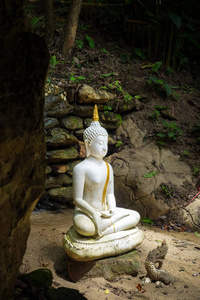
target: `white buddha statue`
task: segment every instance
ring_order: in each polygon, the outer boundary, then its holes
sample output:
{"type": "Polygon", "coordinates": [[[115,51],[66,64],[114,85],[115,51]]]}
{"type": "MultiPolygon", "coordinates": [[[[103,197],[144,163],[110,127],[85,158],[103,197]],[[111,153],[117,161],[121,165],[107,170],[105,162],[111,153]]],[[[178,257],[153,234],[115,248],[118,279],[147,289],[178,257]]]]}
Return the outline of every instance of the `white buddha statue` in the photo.
{"type": "Polygon", "coordinates": [[[75,166],[73,173],[73,200],[75,205],[74,218],[74,229],[81,235],[89,237],[93,237],[94,236],[99,237],[134,227],[140,221],[140,216],[138,212],[131,210],[116,207],[116,203],[114,193],[114,189],[113,170],[110,164],[104,161],[103,159],[107,153],[108,137],[107,131],[100,125],[98,115],[97,106],[95,105],[92,124],[84,131],[84,140],[86,148],[86,152],[87,158],[79,164],[75,166]]]}
{"type": "Polygon", "coordinates": [[[133,249],[143,241],[143,232],[136,226],[140,219],[139,213],[132,210],[116,207],[116,203],[114,193],[114,187],[113,170],[110,164],[103,160],[107,152],[108,138],[108,132],[99,124],[97,106],[95,105],[93,120],[90,126],[84,132],[84,139],[86,148],[87,156],[82,162],[76,165],[73,171],[73,201],[75,205],[73,220],[74,225],[66,232],[63,241],[64,247],[69,257],[78,261],[90,261],[105,257],[113,256],[127,252],[133,249]]]}

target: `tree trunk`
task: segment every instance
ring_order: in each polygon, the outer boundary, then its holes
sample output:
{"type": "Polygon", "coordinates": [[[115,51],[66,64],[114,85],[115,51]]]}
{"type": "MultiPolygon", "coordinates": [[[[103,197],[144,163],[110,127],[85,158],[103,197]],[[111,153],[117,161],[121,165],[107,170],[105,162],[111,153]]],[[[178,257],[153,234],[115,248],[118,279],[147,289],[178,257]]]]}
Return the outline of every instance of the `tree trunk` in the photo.
{"type": "Polygon", "coordinates": [[[44,6],[45,24],[45,35],[44,33],[45,40],[47,44],[48,45],[49,45],[53,42],[54,36],[54,19],[53,4],[53,0],[44,0],[44,6]]]}
{"type": "Polygon", "coordinates": [[[78,21],[80,13],[81,8],[82,0],[73,0],[71,3],[70,8],[67,19],[66,28],[65,32],[63,45],[62,50],[62,57],[65,59],[69,58],[71,55],[75,42],[76,33],[78,24],[78,21]]]}
{"type": "Polygon", "coordinates": [[[44,92],[44,86],[48,67],[49,57],[48,50],[43,39],[34,34],[30,33],[30,27],[25,17],[23,0],[1,0],[0,5],[0,84],[0,199],[0,299],[12,299],[16,280],[25,250],[30,228],[30,215],[40,196],[44,189],[45,183],[45,142],[43,120],[44,92]]]}

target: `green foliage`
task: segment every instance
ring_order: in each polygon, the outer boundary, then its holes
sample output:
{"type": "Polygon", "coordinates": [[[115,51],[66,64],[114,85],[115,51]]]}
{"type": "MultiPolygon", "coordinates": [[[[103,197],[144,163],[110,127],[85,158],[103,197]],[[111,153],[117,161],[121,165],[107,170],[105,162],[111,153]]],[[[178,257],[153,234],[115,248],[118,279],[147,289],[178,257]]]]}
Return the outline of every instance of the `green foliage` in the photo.
{"type": "Polygon", "coordinates": [[[32,19],[31,19],[30,23],[33,28],[38,22],[44,18],[44,16],[40,16],[42,17],[35,17],[32,19]]]}
{"type": "Polygon", "coordinates": [[[115,74],[113,73],[115,72],[112,72],[108,74],[101,74],[100,76],[101,78],[105,77],[109,77],[115,74]]]}
{"type": "Polygon", "coordinates": [[[95,46],[94,40],[90,37],[91,36],[86,35],[86,38],[90,47],[90,48],[94,48],[95,46]]]}
{"type": "Polygon", "coordinates": [[[162,63],[163,62],[157,62],[155,63],[154,63],[151,69],[153,72],[157,72],[160,67],[161,67],[162,63]]]}
{"type": "Polygon", "coordinates": [[[163,124],[163,131],[156,134],[159,140],[158,139],[158,144],[163,145],[167,142],[176,141],[177,138],[183,134],[182,130],[177,126],[175,121],[167,122],[166,120],[162,120],[163,124]]]}
{"type": "Polygon", "coordinates": [[[120,114],[117,114],[115,115],[118,120],[117,124],[119,127],[122,123],[122,118],[120,114]]]}
{"type": "Polygon", "coordinates": [[[200,233],[199,235],[197,231],[196,230],[195,235],[198,237],[200,237],[200,233]]]}
{"type": "MultiPolygon", "coordinates": [[[[129,104],[131,100],[132,102],[133,98],[129,93],[124,91],[119,81],[115,81],[113,82],[110,84],[109,83],[109,88],[112,89],[117,89],[117,90],[120,94],[119,93],[119,98],[122,98],[125,102],[129,104]]],[[[119,101],[120,101],[120,99],[116,99],[119,101]]]]}
{"type": "Polygon", "coordinates": [[[72,73],[69,78],[69,81],[74,82],[81,82],[86,80],[86,77],[82,76],[80,76],[76,77],[74,73],[72,73]]]}
{"type": "Polygon", "coordinates": [[[162,87],[164,87],[165,90],[167,95],[167,99],[172,93],[172,89],[170,85],[164,82],[164,81],[157,78],[153,76],[150,76],[149,79],[148,83],[150,84],[154,84],[158,85],[162,87]]]}
{"type": "Polygon", "coordinates": [[[38,269],[29,273],[20,275],[19,278],[19,279],[27,284],[27,283],[30,285],[35,287],[36,288],[45,289],[51,286],[52,284],[53,277],[52,272],[48,269],[38,269]]]}
{"type": "Polygon", "coordinates": [[[50,60],[50,66],[53,70],[53,73],[57,64],[61,63],[65,64],[64,63],[63,61],[57,61],[56,56],[57,55],[53,55],[50,60]]]}
{"type": "Polygon", "coordinates": [[[141,218],[141,221],[146,224],[153,224],[153,221],[149,218],[148,218],[144,217],[146,218],[141,218]]]}
{"type": "Polygon", "coordinates": [[[140,34],[140,40],[136,43],[136,47],[144,46],[145,41],[146,43],[146,48],[148,48],[148,54],[155,55],[157,59],[164,62],[168,65],[178,69],[188,62],[188,56],[192,57],[199,57],[200,43],[199,35],[196,30],[199,26],[199,14],[196,12],[199,10],[197,2],[192,4],[185,0],[180,3],[179,1],[163,1],[162,4],[157,1],[153,3],[152,1],[136,0],[135,4],[137,11],[137,17],[139,21],[145,13],[146,16],[144,21],[149,22],[147,26],[153,37],[153,40],[151,37],[151,45],[146,32],[139,33],[140,27],[136,28],[135,35],[140,34]]]}
{"type": "Polygon", "coordinates": [[[144,60],[145,57],[143,51],[142,50],[138,48],[134,48],[133,50],[134,54],[138,56],[141,60],[144,60]]]}
{"type": "Polygon", "coordinates": [[[194,167],[193,174],[196,178],[197,177],[200,175],[200,169],[195,166],[192,167],[194,167]]]}
{"type": "Polygon", "coordinates": [[[116,142],[116,148],[120,148],[118,147],[122,146],[123,142],[119,140],[116,142]]]}
{"type": "Polygon", "coordinates": [[[110,111],[112,111],[112,107],[111,107],[108,105],[104,105],[104,113],[106,114],[110,111]]]}
{"type": "Polygon", "coordinates": [[[184,150],[181,154],[182,157],[187,157],[191,154],[186,150],[184,150]]]}
{"type": "Polygon", "coordinates": [[[159,111],[156,109],[154,109],[154,112],[149,115],[149,118],[153,119],[156,123],[158,121],[158,117],[160,117],[161,116],[159,111]]]}
{"type": "Polygon", "coordinates": [[[168,191],[167,187],[163,185],[162,186],[161,185],[162,189],[166,196],[171,197],[172,197],[172,195],[170,191],[168,191]]]}
{"type": "Polygon", "coordinates": [[[107,54],[109,54],[109,52],[104,48],[99,50],[102,51],[100,52],[107,54]]]}
{"type": "Polygon", "coordinates": [[[79,49],[82,49],[84,44],[83,40],[76,40],[76,44],[79,49]]]}
{"type": "Polygon", "coordinates": [[[142,177],[147,178],[151,178],[155,176],[160,172],[157,171],[153,171],[155,172],[150,172],[143,175],[142,176],[142,177]]]}

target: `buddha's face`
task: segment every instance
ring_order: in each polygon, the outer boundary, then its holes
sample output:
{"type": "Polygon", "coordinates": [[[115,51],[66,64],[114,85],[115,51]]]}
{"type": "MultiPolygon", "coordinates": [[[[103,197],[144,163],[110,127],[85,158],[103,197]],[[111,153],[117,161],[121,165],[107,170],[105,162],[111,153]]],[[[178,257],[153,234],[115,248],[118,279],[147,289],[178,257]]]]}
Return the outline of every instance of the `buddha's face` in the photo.
{"type": "Polygon", "coordinates": [[[98,158],[102,158],[107,154],[108,146],[108,136],[98,135],[93,141],[89,148],[90,154],[90,155],[95,157],[98,158]]]}

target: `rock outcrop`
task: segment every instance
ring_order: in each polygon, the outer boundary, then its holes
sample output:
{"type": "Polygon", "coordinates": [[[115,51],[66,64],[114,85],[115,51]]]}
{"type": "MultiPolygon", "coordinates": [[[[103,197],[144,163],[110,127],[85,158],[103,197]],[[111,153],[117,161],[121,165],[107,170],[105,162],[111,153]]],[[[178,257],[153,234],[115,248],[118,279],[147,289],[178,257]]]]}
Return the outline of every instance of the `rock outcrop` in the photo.
{"type": "Polygon", "coordinates": [[[153,142],[144,142],[145,133],[139,129],[130,118],[123,122],[122,126],[118,129],[117,134],[124,136],[130,140],[130,145],[126,147],[121,151],[112,155],[108,158],[110,163],[112,163],[115,176],[115,193],[118,206],[135,209],[140,213],[142,217],[147,216],[154,219],[166,213],[171,209],[177,208],[177,201],[174,201],[173,195],[176,194],[176,197],[181,197],[185,193],[187,196],[187,191],[188,185],[193,185],[192,180],[192,173],[190,168],[188,165],[181,161],[179,156],[175,155],[169,150],[163,148],[161,149],[153,142]]]}
{"type": "Polygon", "coordinates": [[[11,9],[9,18],[4,19],[5,15],[0,14],[1,19],[0,32],[1,57],[0,64],[2,72],[0,72],[0,141],[0,224],[1,229],[0,234],[0,299],[6,299],[8,300],[12,298],[16,280],[25,250],[30,228],[30,215],[39,198],[44,190],[45,184],[45,141],[43,121],[44,93],[44,86],[48,67],[49,55],[48,50],[42,38],[27,32],[23,32],[23,15],[23,11],[19,3],[15,3],[13,9],[11,1],[10,6],[1,3],[1,7],[6,7],[8,12],[11,9]],[[7,25],[8,19],[13,21],[11,28],[7,25]],[[20,28],[13,28],[14,24],[19,24],[20,28]],[[1,27],[5,24],[6,34],[1,27]],[[12,36],[8,35],[11,31],[12,36]]]}

